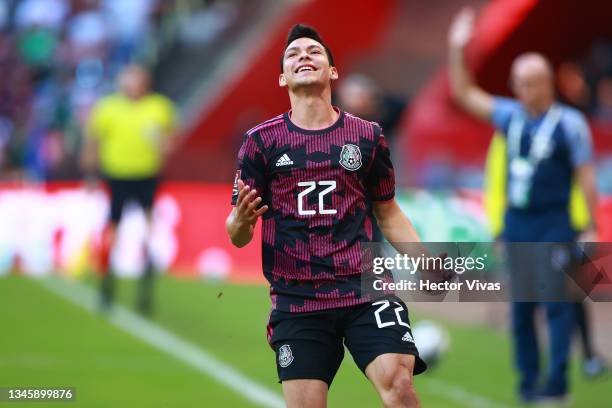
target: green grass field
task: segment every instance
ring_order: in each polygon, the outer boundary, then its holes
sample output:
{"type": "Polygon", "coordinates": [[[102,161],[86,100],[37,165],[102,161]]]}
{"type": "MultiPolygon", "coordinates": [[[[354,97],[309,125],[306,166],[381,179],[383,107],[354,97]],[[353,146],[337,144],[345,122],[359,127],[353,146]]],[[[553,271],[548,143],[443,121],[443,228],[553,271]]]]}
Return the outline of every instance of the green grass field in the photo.
{"type": "MultiPolygon", "coordinates": [[[[156,349],[111,324],[106,318],[90,312],[51,292],[39,283],[24,277],[10,276],[0,279],[0,387],[76,387],[77,401],[67,406],[90,407],[243,407],[255,406],[234,391],[171,356],[156,349]]],[[[265,329],[269,308],[267,288],[190,280],[180,280],[164,277],[158,281],[155,323],[178,336],[196,345],[260,384],[280,395],[281,389],[277,383],[273,354],[266,341],[265,329]]],[[[416,386],[424,407],[514,407],[514,376],[511,365],[509,340],[506,335],[483,327],[458,326],[443,322],[450,332],[451,347],[439,367],[416,378],[416,386]]],[[[330,407],[380,407],[375,391],[347,355],[330,391],[330,407]]],[[[580,376],[577,363],[572,365],[573,407],[612,407],[612,381],[611,377],[587,382],[580,376]]],[[[119,283],[119,301],[131,308],[135,292],[135,281],[126,280],[119,283]]],[[[42,406],[46,404],[4,403],[5,406],[42,406]]],[[[413,322],[427,316],[411,316],[413,322]]],[[[64,404],[48,403],[46,405],[56,407],[64,404]]]]}

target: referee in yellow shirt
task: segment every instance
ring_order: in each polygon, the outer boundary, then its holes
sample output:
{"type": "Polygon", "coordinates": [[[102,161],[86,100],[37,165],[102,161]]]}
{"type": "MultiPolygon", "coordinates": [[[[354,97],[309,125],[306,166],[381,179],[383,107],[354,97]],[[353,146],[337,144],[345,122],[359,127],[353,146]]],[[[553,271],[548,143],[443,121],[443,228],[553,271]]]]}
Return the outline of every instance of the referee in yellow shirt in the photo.
{"type": "MultiPolygon", "coordinates": [[[[172,134],[175,127],[175,106],[167,97],[151,92],[151,78],[149,73],[144,67],[137,65],[128,65],[119,76],[119,92],[102,98],[93,108],[87,125],[85,141],[82,156],[82,165],[89,178],[99,172],[107,183],[111,201],[110,222],[104,233],[102,243],[102,264],[104,271],[101,287],[101,306],[104,311],[112,304],[114,289],[113,274],[110,268],[110,255],[115,239],[116,228],[120,221],[124,204],[129,201],[134,201],[142,207],[147,217],[148,228],[151,224],[151,211],[161,169],[172,144],[172,134]]],[[[143,251],[145,255],[146,265],[139,288],[137,305],[142,314],[149,315],[152,310],[152,283],[154,271],[148,245],[144,245],[143,251]]]]}

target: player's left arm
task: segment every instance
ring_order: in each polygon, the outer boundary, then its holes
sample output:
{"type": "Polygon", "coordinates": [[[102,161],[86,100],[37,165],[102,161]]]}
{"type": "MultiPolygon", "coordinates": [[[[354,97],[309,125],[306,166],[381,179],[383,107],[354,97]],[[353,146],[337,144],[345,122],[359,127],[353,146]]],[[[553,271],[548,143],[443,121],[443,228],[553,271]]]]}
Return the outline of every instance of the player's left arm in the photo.
{"type": "MultiPolygon", "coordinates": [[[[395,199],[395,183],[394,172],[389,149],[382,131],[378,125],[374,125],[374,132],[378,135],[375,150],[366,180],[374,215],[381,231],[386,240],[401,254],[406,254],[417,257],[430,253],[422,243],[413,225],[407,216],[401,210],[395,199]]],[[[449,279],[451,275],[443,271],[433,271],[421,271],[433,279],[449,279]]]]}
{"type": "Polygon", "coordinates": [[[392,243],[413,243],[420,242],[419,236],[411,222],[401,209],[394,198],[386,201],[375,201],[373,204],[373,211],[380,229],[386,240],[392,243]]]}
{"type": "Polygon", "coordinates": [[[395,181],[394,170],[390,155],[390,151],[385,138],[379,125],[373,124],[373,129],[376,136],[376,143],[373,154],[372,161],[368,169],[366,180],[366,185],[368,186],[369,196],[372,203],[374,215],[385,238],[392,243],[397,243],[420,242],[418,235],[412,224],[400,208],[395,199],[395,181]]]}
{"type": "MultiPolygon", "coordinates": [[[[386,240],[401,254],[406,254],[413,257],[428,256],[432,256],[426,246],[422,244],[419,235],[411,222],[401,209],[394,198],[386,201],[375,201],[373,204],[373,211],[381,231],[386,240]]],[[[454,272],[443,269],[432,269],[430,270],[421,270],[423,277],[437,281],[445,281],[454,278],[454,272]]],[[[446,254],[441,254],[437,256],[444,258],[446,254]]]]}

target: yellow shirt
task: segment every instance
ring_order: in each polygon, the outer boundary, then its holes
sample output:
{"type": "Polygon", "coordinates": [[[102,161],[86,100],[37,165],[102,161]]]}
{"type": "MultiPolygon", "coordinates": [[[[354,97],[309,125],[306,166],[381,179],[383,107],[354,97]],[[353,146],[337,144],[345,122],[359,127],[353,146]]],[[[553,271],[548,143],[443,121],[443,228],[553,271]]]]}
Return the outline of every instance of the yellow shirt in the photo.
{"type": "Polygon", "coordinates": [[[152,93],[137,100],[132,100],[120,94],[113,94],[103,98],[94,105],[88,124],[87,136],[98,141],[100,165],[102,172],[109,177],[121,179],[129,179],[153,177],[159,172],[162,165],[162,156],[161,147],[163,138],[170,136],[175,124],[175,110],[173,102],[161,95],[152,93]]]}
{"type": "MultiPolygon", "coordinates": [[[[485,169],[484,204],[487,217],[490,225],[491,231],[494,236],[500,235],[504,226],[504,214],[506,207],[506,141],[503,135],[497,132],[493,136],[488,152],[485,169]]],[[[569,211],[571,223],[574,229],[578,231],[584,230],[588,225],[590,221],[590,216],[585,197],[579,185],[574,180],[570,192],[569,211]]]]}

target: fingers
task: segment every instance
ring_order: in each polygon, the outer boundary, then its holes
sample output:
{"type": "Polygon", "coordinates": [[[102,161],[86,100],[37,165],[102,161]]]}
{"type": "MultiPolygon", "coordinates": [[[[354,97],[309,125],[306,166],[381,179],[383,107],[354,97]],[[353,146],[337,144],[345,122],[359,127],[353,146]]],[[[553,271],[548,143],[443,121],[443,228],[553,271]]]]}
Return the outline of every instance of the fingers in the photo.
{"type": "Polygon", "coordinates": [[[449,35],[449,41],[453,46],[462,47],[468,43],[473,30],[475,15],[474,9],[469,7],[465,7],[456,15],[451,24],[449,35]]]}
{"type": "MultiPolygon", "coordinates": [[[[263,199],[259,196],[255,196],[257,197],[255,198],[248,204],[247,209],[248,212],[251,213],[258,207],[262,200],[263,199]]],[[[257,192],[254,190],[251,193],[257,192]]]]}
{"type": "Polygon", "coordinates": [[[254,211],[253,215],[255,219],[259,217],[265,213],[268,209],[268,207],[269,206],[265,205],[258,209],[259,210],[254,211]]]}
{"type": "MultiPolygon", "coordinates": [[[[243,200],[239,206],[239,211],[246,212],[247,212],[250,205],[257,197],[257,191],[253,189],[253,190],[249,191],[243,196],[243,200]]],[[[246,186],[244,190],[246,190],[250,187],[246,186]]]]}
{"type": "Polygon", "coordinates": [[[240,179],[238,182],[238,189],[239,191],[236,203],[236,208],[240,207],[245,195],[247,194],[249,190],[249,186],[244,184],[240,179]]]}
{"type": "Polygon", "coordinates": [[[251,223],[255,222],[257,218],[267,211],[268,207],[269,206],[265,205],[258,209],[257,207],[261,204],[262,198],[257,195],[257,191],[254,189],[251,190],[250,186],[246,185],[240,180],[238,184],[239,193],[236,204],[237,212],[239,217],[251,223]]]}

